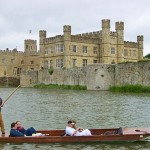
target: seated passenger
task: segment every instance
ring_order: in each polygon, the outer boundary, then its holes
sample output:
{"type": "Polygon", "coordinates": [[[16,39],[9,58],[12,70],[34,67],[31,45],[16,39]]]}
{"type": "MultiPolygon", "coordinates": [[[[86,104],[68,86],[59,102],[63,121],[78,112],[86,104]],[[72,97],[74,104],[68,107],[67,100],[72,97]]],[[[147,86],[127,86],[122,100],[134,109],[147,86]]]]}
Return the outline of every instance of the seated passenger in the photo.
{"type": "Polygon", "coordinates": [[[10,136],[11,137],[24,137],[24,134],[18,131],[17,128],[17,124],[13,122],[11,125],[10,136]]]}
{"type": "Polygon", "coordinates": [[[65,131],[66,135],[73,136],[91,136],[92,135],[90,131],[91,130],[80,128],[81,127],[76,127],[75,124],[76,122],[72,120],[70,120],[69,119],[68,124],[66,127],[65,131]]]}
{"type": "Polygon", "coordinates": [[[31,135],[36,133],[36,130],[32,127],[31,127],[27,129],[26,129],[22,126],[20,121],[16,121],[17,126],[17,130],[24,134],[24,135],[29,136],[33,136],[31,135]]]}

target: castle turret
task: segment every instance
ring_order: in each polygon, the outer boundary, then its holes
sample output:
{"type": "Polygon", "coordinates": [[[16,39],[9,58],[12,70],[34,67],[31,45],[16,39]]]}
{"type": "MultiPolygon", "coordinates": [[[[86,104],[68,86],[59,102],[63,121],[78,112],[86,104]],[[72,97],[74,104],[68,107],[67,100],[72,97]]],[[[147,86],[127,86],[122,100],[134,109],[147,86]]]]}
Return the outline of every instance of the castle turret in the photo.
{"type": "Polygon", "coordinates": [[[109,58],[108,58],[110,55],[109,51],[110,53],[110,20],[109,19],[105,19],[103,20],[102,21],[102,63],[109,63],[109,58]]]}
{"type": "Polygon", "coordinates": [[[64,39],[64,66],[70,67],[71,65],[71,57],[67,55],[70,54],[69,50],[71,39],[71,26],[67,25],[65,25],[64,27],[63,25],[64,39]]]}
{"type": "Polygon", "coordinates": [[[25,40],[24,43],[24,51],[27,52],[37,52],[37,44],[36,40],[27,39],[29,40],[25,40]]]}
{"type": "Polygon", "coordinates": [[[71,26],[67,25],[65,25],[64,27],[63,25],[64,38],[65,41],[70,41],[71,39],[71,26]]]}
{"type": "Polygon", "coordinates": [[[41,52],[44,51],[44,42],[45,44],[44,40],[46,39],[46,31],[44,30],[40,30],[39,33],[39,40],[40,50],[41,52]]]}
{"type": "Polygon", "coordinates": [[[116,22],[115,29],[116,27],[117,37],[117,51],[116,49],[117,57],[117,63],[120,62],[122,62],[124,58],[122,52],[124,49],[124,22],[116,22]]]}
{"type": "Polygon", "coordinates": [[[142,35],[138,35],[140,36],[137,36],[138,48],[138,59],[143,59],[143,45],[144,37],[142,35]]]}

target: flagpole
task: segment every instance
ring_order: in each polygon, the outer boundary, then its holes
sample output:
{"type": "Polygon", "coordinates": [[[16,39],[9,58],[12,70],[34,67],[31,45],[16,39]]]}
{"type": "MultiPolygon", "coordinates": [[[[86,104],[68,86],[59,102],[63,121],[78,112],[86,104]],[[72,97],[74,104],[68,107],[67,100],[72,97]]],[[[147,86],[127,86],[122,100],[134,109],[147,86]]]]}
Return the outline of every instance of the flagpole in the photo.
{"type": "Polygon", "coordinates": [[[32,31],[30,28],[29,33],[29,38],[30,40],[30,36],[32,31]]]}

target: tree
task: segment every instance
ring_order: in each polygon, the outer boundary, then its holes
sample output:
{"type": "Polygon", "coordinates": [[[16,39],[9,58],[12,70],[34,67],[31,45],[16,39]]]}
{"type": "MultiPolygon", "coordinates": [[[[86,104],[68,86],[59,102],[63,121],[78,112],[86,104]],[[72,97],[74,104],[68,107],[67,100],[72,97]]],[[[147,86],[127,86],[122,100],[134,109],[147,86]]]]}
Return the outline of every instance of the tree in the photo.
{"type": "Polygon", "coordinates": [[[150,60],[150,54],[148,54],[143,58],[149,58],[150,60]]]}

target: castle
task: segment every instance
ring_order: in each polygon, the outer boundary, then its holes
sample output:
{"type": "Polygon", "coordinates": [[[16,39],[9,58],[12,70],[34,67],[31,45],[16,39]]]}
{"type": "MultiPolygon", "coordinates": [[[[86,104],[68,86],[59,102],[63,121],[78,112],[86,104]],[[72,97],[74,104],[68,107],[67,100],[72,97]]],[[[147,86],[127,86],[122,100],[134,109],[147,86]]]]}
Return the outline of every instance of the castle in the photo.
{"type": "Polygon", "coordinates": [[[20,51],[17,51],[17,49],[9,50],[8,48],[5,50],[0,50],[0,78],[5,76],[10,77],[19,77],[22,70],[26,71],[31,70],[36,70],[53,68],[54,69],[61,68],[65,68],[82,67],[91,64],[101,63],[106,64],[115,64],[126,61],[130,61],[135,62],[143,58],[143,36],[137,36],[137,42],[124,41],[124,22],[115,22],[115,32],[110,31],[110,19],[102,19],[102,30],[94,32],[78,34],[74,35],[71,34],[71,26],[67,25],[63,26],[63,35],[58,35],[54,37],[47,37],[47,33],[44,29],[39,31],[39,50],[37,50],[37,41],[35,40],[28,39],[24,41],[24,52],[20,51]]]}

